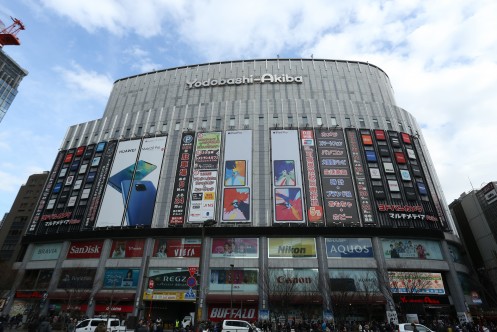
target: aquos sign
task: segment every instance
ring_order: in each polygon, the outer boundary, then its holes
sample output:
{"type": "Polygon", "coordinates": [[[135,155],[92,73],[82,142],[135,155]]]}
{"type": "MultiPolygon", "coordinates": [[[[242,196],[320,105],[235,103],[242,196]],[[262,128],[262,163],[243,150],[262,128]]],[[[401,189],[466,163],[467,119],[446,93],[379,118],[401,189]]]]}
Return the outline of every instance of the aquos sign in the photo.
{"type": "Polygon", "coordinates": [[[229,85],[235,85],[265,83],[303,83],[303,79],[302,76],[291,76],[286,74],[282,75],[276,75],[265,73],[259,77],[255,77],[251,75],[247,77],[245,76],[237,78],[223,79],[210,79],[203,81],[194,80],[192,81],[186,81],[187,87],[189,89],[196,88],[209,87],[229,85]]]}

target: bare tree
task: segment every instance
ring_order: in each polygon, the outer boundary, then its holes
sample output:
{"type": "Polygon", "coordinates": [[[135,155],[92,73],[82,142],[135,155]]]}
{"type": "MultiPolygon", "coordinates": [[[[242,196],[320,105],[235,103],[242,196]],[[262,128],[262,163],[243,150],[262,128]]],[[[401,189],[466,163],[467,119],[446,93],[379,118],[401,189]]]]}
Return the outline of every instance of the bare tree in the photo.
{"type": "Polygon", "coordinates": [[[355,282],[347,273],[343,272],[333,278],[328,279],[332,306],[334,315],[335,323],[340,324],[338,325],[345,323],[347,320],[347,316],[351,313],[351,309],[352,303],[356,302],[356,287],[355,282]]]}
{"type": "Polygon", "coordinates": [[[372,316],[373,308],[373,304],[375,303],[383,297],[380,291],[378,278],[376,271],[372,270],[368,270],[357,280],[355,282],[357,291],[356,296],[357,300],[363,303],[367,304],[365,308],[367,313],[367,320],[370,321],[374,318],[372,316]]]}
{"type": "Polygon", "coordinates": [[[65,312],[67,314],[62,316],[65,318],[79,316],[83,305],[89,302],[92,292],[94,279],[96,271],[95,269],[75,268],[63,269],[59,280],[57,288],[61,289],[66,293],[65,306],[65,312]]]}

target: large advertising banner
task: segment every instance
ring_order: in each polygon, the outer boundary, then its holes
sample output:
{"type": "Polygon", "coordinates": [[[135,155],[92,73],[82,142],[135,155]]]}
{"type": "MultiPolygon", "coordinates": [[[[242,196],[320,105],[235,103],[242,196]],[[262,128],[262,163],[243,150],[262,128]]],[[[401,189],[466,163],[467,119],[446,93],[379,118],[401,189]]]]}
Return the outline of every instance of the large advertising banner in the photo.
{"type": "Polygon", "coordinates": [[[98,240],[96,241],[85,241],[71,242],[71,244],[66,257],[68,259],[79,259],[100,258],[103,246],[103,240],[98,240]]]}
{"type": "Polygon", "coordinates": [[[159,137],[145,138],[142,142],[134,176],[132,180],[124,179],[121,182],[122,195],[123,199],[126,203],[125,214],[125,226],[135,226],[140,225],[147,226],[151,226],[154,210],[159,179],[167,140],[166,136],[159,137]]]}
{"type": "Polygon", "coordinates": [[[197,133],[196,146],[194,157],[194,167],[192,181],[190,204],[188,218],[188,222],[193,223],[201,223],[209,219],[215,219],[216,197],[218,172],[220,155],[221,139],[221,132],[212,132],[208,133],[197,133]]]}
{"type": "Polygon", "coordinates": [[[242,268],[236,269],[211,269],[210,274],[210,279],[209,290],[216,292],[229,292],[232,290],[238,294],[245,293],[256,293],[259,287],[258,282],[258,269],[242,268]]]}
{"type": "Polygon", "coordinates": [[[390,271],[388,272],[390,287],[393,293],[410,294],[412,295],[417,294],[445,295],[445,290],[441,273],[420,272],[404,271],[402,272],[390,271]]]}
{"type": "Polygon", "coordinates": [[[384,256],[387,258],[397,258],[418,259],[439,260],[443,260],[440,244],[436,241],[432,241],[415,239],[381,239],[384,256]]]}
{"type": "Polygon", "coordinates": [[[269,269],[269,288],[271,293],[277,296],[278,294],[282,295],[286,295],[294,293],[306,293],[310,295],[314,293],[321,293],[319,286],[318,269],[294,269],[291,268],[287,269],[269,269]]]}
{"type": "Polygon", "coordinates": [[[103,289],[135,289],[138,285],[139,279],[140,269],[106,269],[103,282],[103,289]]]}
{"type": "Polygon", "coordinates": [[[251,186],[252,164],[252,131],[248,130],[242,131],[227,131],[225,137],[224,168],[223,191],[223,208],[221,222],[233,222],[240,223],[251,222],[251,186]]]}
{"type": "Polygon", "coordinates": [[[259,249],[258,242],[258,238],[212,238],[212,244],[211,257],[216,258],[226,257],[243,258],[258,258],[259,255],[258,250],[259,249]]]}
{"type": "Polygon", "coordinates": [[[316,130],[318,157],[320,165],[323,196],[325,201],[325,207],[327,222],[336,225],[345,226],[356,225],[360,223],[357,207],[348,155],[346,149],[344,135],[342,130],[316,130]]]}
{"type": "Polygon", "coordinates": [[[317,258],[316,243],[314,238],[268,238],[268,258],[317,258]]]}
{"type": "Polygon", "coordinates": [[[196,257],[200,257],[201,245],[201,238],[160,238],[155,240],[153,252],[153,257],[162,258],[177,258],[196,257]]]}
{"type": "Polygon", "coordinates": [[[327,256],[329,258],[373,258],[373,248],[371,238],[326,238],[325,240],[327,256]]]}
{"type": "Polygon", "coordinates": [[[271,130],[271,154],[273,177],[274,223],[305,223],[306,219],[303,212],[303,203],[302,180],[299,146],[298,130],[271,130]]]}
{"type": "MultiPolygon", "coordinates": [[[[352,168],[355,174],[356,184],[359,202],[359,206],[361,210],[364,224],[375,224],[374,218],[370,195],[369,195],[367,182],[364,167],[361,156],[361,151],[359,147],[359,143],[357,137],[355,129],[347,129],[346,132],[349,147],[350,151],[350,155],[352,159],[352,168]]],[[[367,135],[371,140],[372,140],[371,136],[367,135]]]]}
{"type": "MultiPolygon", "coordinates": [[[[117,141],[112,141],[108,143],[104,142],[98,143],[95,149],[95,153],[103,152],[99,162],[99,170],[97,174],[93,174],[94,190],[87,204],[87,211],[85,216],[83,219],[85,228],[93,227],[97,218],[99,208],[105,191],[107,180],[111,167],[117,145],[117,141]]],[[[87,180],[91,178],[91,171],[88,175],[87,180]]],[[[90,193],[89,193],[86,199],[89,197],[90,193]]],[[[83,194],[80,198],[83,199],[83,194]]]]}
{"type": "Polygon", "coordinates": [[[302,153],[303,172],[306,188],[307,216],[309,223],[315,224],[324,223],[324,214],[322,197],[320,188],[321,188],[315,147],[314,130],[301,130],[300,134],[302,153]]]}
{"type": "Polygon", "coordinates": [[[143,239],[139,239],[135,240],[113,240],[109,258],[139,258],[143,257],[144,252],[145,240],[143,239]]]}
{"type": "MultiPolygon", "coordinates": [[[[96,223],[95,227],[117,226],[121,226],[124,213],[123,190],[123,182],[128,183],[132,180],[137,168],[137,158],[141,141],[141,139],[125,141],[118,144],[113,164],[110,172],[105,191],[96,223]]],[[[142,160],[139,166],[142,170],[140,172],[140,180],[157,167],[142,160]]],[[[125,202],[127,197],[127,192],[124,191],[125,202]]]]}
{"type": "Polygon", "coordinates": [[[35,261],[42,260],[53,260],[58,259],[59,255],[61,254],[62,244],[63,243],[48,243],[46,244],[35,244],[34,246],[32,255],[31,260],[35,261]]]}
{"type": "Polygon", "coordinates": [[[371,294],[380,292],[378,276],[375,270],[343,269],[329,269],[330,289],[331,291],[344,292],[366,292],[371,294]]]}
{"type": "Polygon", "coordinates": [[[182,135],[177,167],[176,170],[169,217],[169,226],[183,225],[185,221],[186,208],[189,189],[190,178],[192,166],[191,166],[193,154],[194,134],[190,133],[183,133],[182,135]]]}

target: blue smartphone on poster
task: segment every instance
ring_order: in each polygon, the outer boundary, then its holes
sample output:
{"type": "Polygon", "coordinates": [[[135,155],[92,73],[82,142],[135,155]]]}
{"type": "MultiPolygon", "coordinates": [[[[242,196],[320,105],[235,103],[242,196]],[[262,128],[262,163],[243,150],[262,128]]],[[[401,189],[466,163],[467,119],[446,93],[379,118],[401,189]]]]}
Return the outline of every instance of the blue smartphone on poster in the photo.
{"type": "Polygon", "coordinates": [[[138,162],[128,166],[110,177],[108,181],[108,184],[119,192],[122,192],[121,183],[126,180],[132,180],[134,175],[134,180],[141,180],[157,168],[157,166],[143,160],[139,160],[138,162]]]}
{"type": "Polygon", "coordinates": [[[124,203],[126,207],[126,222],[128,226],[136,226],[138,225],[151,226],[154,208],[156,196],[156,189],[153,183],[150,181],[134,180],[136,181],[125,180],[121,182],[121,189],[124,203]]]}

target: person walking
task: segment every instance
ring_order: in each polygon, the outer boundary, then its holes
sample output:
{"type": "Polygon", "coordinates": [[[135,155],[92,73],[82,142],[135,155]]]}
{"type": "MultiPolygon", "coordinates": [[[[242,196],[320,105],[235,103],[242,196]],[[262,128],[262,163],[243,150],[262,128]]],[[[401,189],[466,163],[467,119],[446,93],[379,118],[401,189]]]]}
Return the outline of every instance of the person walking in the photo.
{"type": "Polygon", "coordinates": [[[50,323],[48,318],[44,316],[39,320],[41,321],[38,327],[37,332],[52,332],[52,327],[50,323]]]}

